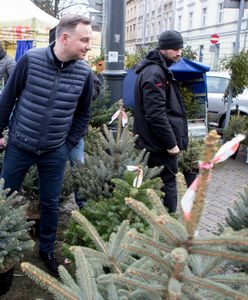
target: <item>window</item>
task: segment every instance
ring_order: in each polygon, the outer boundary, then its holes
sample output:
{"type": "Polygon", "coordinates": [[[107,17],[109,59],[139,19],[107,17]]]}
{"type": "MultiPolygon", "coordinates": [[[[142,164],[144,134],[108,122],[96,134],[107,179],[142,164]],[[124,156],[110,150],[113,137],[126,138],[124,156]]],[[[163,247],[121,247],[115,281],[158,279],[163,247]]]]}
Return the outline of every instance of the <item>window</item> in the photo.
{"type": "Polygon", "coordinates": [[[161,23],[162,22],[158,21],[157,30],[157,34],[160,35],[162,31],[162,28],[161,23]]]}
{"type": "Polygon", "coordinates": [[[218,5],[218,22],[221,23],[223,22],[224,12],[224,2],[220,3],[218,5]]]}
{"type": "Polygon", "coordinates": [[[178,16],[178,31],[180,32],[182,28],[182,16],[178,16]]]}
{"type": "Polygon", "coordinates": [[[193,25],[193,12],[190,12],[189,15],[189,30],[191,30],[193,25]]]}
{"type": "Polygon", "coordinates": [[[228,85],[229,81],[229,79],[221,77],[213,76],[209,77],[208,75],[207,80],[208,93],[219,93],[224,94],[228,85]]]}
{"type": "Polygon", "coordinates": [[[202,27],[206,27],[207,19],[207,7],[204,7],[202,10],[202,27]]]}
{"type": "Polygon", "coordinates": [[[172,18],[170,16],[168,19],[168,29],[171,29],[172,27],[172,18]]]}
{"type": "Polygon", "coordinates": [[[133,24],[133,37],[137,36],[136,35],[136,26],[137,25],[133,24]]]}
{"type": "Polygon", "coordinates": [[[202,62],[203,62],[203,55],[204,49],[204,45],[200,45],[199,48],[199,61],[202,62]]]}

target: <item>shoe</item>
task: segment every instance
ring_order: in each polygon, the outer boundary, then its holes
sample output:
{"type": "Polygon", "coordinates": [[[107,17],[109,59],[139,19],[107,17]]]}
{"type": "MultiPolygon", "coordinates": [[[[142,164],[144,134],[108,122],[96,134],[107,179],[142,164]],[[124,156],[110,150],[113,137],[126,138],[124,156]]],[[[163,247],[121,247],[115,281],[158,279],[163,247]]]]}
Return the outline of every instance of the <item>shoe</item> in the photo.
{"type": "Polygon", "coordinates": [[[53,253],[48,253],[41,251],[40,250],[39,254],[42,261],[43,261],[47,268],[50,274],[55,277],[59,277],[59,270],[58,272],[59,263],[55,257],[53,253]]]}

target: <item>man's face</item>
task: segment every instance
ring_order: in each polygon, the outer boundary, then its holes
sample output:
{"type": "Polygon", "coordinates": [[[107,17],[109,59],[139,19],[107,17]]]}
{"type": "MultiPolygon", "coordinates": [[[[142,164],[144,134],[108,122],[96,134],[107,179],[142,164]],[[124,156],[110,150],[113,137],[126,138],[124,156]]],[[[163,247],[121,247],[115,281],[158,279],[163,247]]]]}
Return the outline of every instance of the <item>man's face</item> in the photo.
{"type": "Polygon", "coordinates": [[[175,63],[180,59],[182,53],[182,49],[169,49],[165,50],[161,50],[162,55],[167,59],[175,63]]]}
{"type": "Polygon", "coordinates": [[[79,23],[75,28],[73,32],[68,32],[66,42],[66,49],[68,57],[72,60],[84,59],[86,54],[90,49],[91,51],[92,30],[91,25],[87,25],[85,24],[79,23]]]}

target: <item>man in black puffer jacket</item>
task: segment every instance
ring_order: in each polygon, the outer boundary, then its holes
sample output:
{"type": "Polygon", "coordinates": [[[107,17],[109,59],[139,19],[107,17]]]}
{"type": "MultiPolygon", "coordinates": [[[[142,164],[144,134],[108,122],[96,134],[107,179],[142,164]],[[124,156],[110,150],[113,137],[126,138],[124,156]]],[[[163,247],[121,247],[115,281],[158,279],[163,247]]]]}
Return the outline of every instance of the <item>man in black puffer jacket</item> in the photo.
{"type": "Polygon", "coordinates": [[[3,48],[1,42],[0,43],[0,87],[3,81],[4,85],[7,81],[14,68],[16,63],[14,59],[6,53],[6,52],[3,48]]]}
{"type": "Polygon", "coordinates": [[[40,256],[52,275],[58,276],[58,263],[54,255],[54,245],[58,221],[59,209],[59,198],[62,186],[66,162],[68,158],[69,151],[75,147],[87,131],[93,90],[93,80],[90,68],[84,60],[86,53],[91,48],[92,30],[89,19],[78,15],[67,15],[62,17],[57,27],[56,38],[56,43],[51,44],[46,48],[31,49],[20,58],[0,97],[0,135],[7,125],[9,130],[7,147],[4,137],[0,136],[0,146],[6,147],[1,176],[5,181],[5,188],[9,188],[13,191],[18,191],[29,168],[33,165],[37,165],[39,175],[40,199],[40,256]]]}
{"type": "Polygon", "coordinates": [[[158,48],[153,50],[148,53],[145,59],[138,64],[136,71],[138,75],[135,86],[135,105],[134,132],[139,135],[137,143],[137,147],[141,149],[145,149],[150,152],[148,164],[151,167],[164,165],[161,175],[164,184],[163,191],[165,194],[164,199],[164,204],[170,213],[176,212],[177,201],[176,174],[178,171],[177,155],[181,149],[187,149],[188,137],[188,133],[186,115],[181,95],[176,81],[168,67],[179,60],[183,46],[183,38],[179,32],[173,30],[163,31],[159,39],[158,48]]]}

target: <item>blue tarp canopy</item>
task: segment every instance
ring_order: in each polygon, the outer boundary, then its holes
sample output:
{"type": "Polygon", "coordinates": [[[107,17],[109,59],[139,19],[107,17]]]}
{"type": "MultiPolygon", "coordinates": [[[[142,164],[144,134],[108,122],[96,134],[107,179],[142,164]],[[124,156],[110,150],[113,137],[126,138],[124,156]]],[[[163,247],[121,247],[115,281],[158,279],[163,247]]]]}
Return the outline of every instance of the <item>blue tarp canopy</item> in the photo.
{"type": "Polygon", "coordinates": [[[202,63],[194,61],[191,61],[184,58],[182,58],[178,63],[174,64],[170,67],[170,69],[173,73],[175,77],[178,81],[185,81],[189,80],[196,79],[204,78],[204,74],[211,69],[209,68],[211,67],[202,64],[202,63]]]}
{"type": "MultiPolygon", "coordinates": [[[[207,66],[195,61],[191,61],[184,58],[182,58],[179,62],[171,66],[170,69],[173,73],[176,79],[180,82],[185,82],[193,92],[195,96],[204,98],[204,101],[206,101],[206,97],[207,91],[205,73],[211,69],[207,66]]],[[[134,107],[134,88],[137,75],[135,73],[135,68],[127,70],[127,75],[124,79],[123,88],[123,95],[125,106],[129,106],[134,107]]]]}

